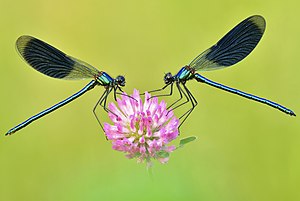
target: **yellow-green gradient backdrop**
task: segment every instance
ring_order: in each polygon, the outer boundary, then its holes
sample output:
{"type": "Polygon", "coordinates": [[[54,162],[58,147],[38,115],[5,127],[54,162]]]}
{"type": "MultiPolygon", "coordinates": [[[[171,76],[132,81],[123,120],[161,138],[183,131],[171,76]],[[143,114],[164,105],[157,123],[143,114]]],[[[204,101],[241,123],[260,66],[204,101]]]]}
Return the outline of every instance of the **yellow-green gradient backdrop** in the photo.
{"type": "MultiPolygon", "coordinates": [[[[12,136],[4,137],[6,131],[20,122],[80,90],[89,81],[66,81],[49,78],[37,72],[22,61],[15,50],[15,41],[21,35],[28,34],[42,39],[69,54],[83,60],[108,73],[114,77],[120,74],[126,76],[127,84],[124,90],[130,93],[136,88],[142,91],[163,87],[163,74],[170,71],[174,74],[184,65],[190,62],[193,58],[216,42],[235,25],[250,15],[257,14],[263,15],[267,22],[266,32],[256,49],[242,62],[230,68],[202,74],[210,79],[277,102],[294,110],[296,114],[300,114],[299,93],[300,81],[299,50],[300,20],[299,4],[297,0],[276,1],[272,0],[263,0],[245,1],[241,0],[203,1],[146,0],[124,1],[103,0],[67,1],[57,0],[45,1],[35,0],[19,1],[0,0],[0,44],[1,72],[0,183],[0,201],[28,200],[33,201],[50,201],[149,200],[262,201],[293,201],[300,200],[299,186],[300,182],[300,132],[299,117],[291,117],[272,108],[202,84],[192,81],[187,84],[199,103],[197,107],[181,129],[181,137],[196,135],[198,140],[173,153],[167,165],[154,164],[152,178],[143,164],[138,164],[133,160],[125,159],[124,154],[111,149],[111,144],[105,138],[92,113],[92,108],[103,91],[102,87],[97,87],[80,98],[55,112],[39,120],[12,136]]],[[[102,120],[107,121],[107,115],[101,113],[102,120]]],[[[168,103],[175,100],[175,98],[167,99],[168,103]]]]}

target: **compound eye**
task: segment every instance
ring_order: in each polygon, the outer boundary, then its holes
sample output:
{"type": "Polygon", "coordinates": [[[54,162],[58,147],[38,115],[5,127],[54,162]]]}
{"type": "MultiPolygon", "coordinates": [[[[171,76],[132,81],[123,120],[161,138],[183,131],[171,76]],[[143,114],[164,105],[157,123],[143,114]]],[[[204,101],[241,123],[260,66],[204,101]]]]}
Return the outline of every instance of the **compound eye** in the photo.
{"type": "Polygon", "coordinates": [[[124,76],[120,76],[120,75],[116,77],[116,83],[120,86],[125,86],[125,77],[124,76]]]}
{"type": "Polygon", "coordinates": [[[165,74],[164,79],[165,84],[169,84],[173,82],[173,77],[171,73],[169,72],[165,74]]]}

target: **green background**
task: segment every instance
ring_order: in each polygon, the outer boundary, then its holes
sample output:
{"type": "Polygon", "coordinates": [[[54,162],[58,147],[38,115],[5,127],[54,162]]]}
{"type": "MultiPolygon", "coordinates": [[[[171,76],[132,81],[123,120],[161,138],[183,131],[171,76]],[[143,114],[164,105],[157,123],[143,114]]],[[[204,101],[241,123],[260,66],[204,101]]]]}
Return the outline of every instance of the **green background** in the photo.
{"type": "MultiPolygon", "coordinates": [[[[299,93],[299,52],[300,17],[298,0],[275,1],[271,0],[180,1],[150,1],[138,0],[134,1],[88,0],[78,2],[57,0],[47,1],[34,0],[22,1],[0,0],[0,42],[1,74],[0,181],[0,201],[33,200],[73,200],[165,200],[246,201],[293,201],[300,200],[299,188],[300,184],[300,132],[299,117],[291,117],[274,109],[193,81],[186,84],[200,103],[181,129],[181,137],[196,135],[198,140],[173,153],[168,164],[164,165],[155,162],[151,177],[143,164],[125,158],[124,154],[111,149],[111,143],[106,140],[92,113],[92,108],[104,90],[98,87],[65,107],[39,120],[12,136],[4,137],[7,130],[29,117],[67,97],[82,88],[89,81],[66,81],[49,78],[35,71],[22,61],[15,50],[15,41],[20,35],[29,34],[44,40],[67,53],[85,61],[115,77],[120,74],[126,76],[127,84],[124,90],[131,94],[135,87],[142,92],[163,86],[163,74],[170,71],[174,74],[197,55],[212,45],[240,21],[253,14],[261,14],[266,18],[267,28],[264,36],[254,52],[240,63],[231,68],[202,74],[208,78],[235,88],[270,99],[294,110],[296,114],[300,114],[299,93]]],[[[103,120],[108,121],[105,114],[101,113],[103,120]]],[[[177,98],[166,99],[170,103],[177,98]]],[[[178,116],[184,109],[177,111],[178,116]]]]}

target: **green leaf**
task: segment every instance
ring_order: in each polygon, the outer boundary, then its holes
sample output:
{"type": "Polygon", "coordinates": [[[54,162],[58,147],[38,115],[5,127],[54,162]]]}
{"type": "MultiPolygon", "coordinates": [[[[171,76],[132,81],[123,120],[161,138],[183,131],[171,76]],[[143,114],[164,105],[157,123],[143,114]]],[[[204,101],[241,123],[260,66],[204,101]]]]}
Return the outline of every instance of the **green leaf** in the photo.
{"type": "Polygon", "coordinates": [[[188,143],[189,143],[197,139],[195,136],[189,136],[191,137],[184,138],[180,140],[179,147],[178,148],[183,146],[188,143]]]}
{"type": "Polygon", "coordinates": [[[161,158],[168,158],[169,157],[169,153],[165,151],[159,151],[157,154],[158,157],[161,158]]]}

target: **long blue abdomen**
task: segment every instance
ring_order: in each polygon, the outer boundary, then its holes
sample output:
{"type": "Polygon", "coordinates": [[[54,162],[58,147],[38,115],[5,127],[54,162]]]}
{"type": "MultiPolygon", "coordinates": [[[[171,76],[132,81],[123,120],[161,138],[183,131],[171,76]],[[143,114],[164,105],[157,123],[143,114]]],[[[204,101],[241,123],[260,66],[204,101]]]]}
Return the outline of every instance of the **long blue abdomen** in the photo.
{"type": "Polygon", "coordinates": [[[291,110],[277,103],[271,101],[264,98],[259,97],[251,94],[246,93],[236,89],[228,87],[224,85],[217,83],[206,78],[197,73],[196,75],[195,73],[195,79],[199,82],[201,82],[209,85],[226,91],[232,93],[236,94],[249,99],[265,104],[275,108],[283,112],[292,116],[296,116],[296,114],[291,110]]]}
{"type": "Polygon", "coordinates": [[[78,92],[74,94],[68,98],[62,101],[47,109],[31,117],[25,121],[19,124],[8,131],[5,135],[10,135],[21,129],[25,127],[34,121],[48,114],[72,101],[76,99],[88,91],[93,88],[97,85],[97,81],[93,80],[89,83],[82,89],[78,92]]]}

